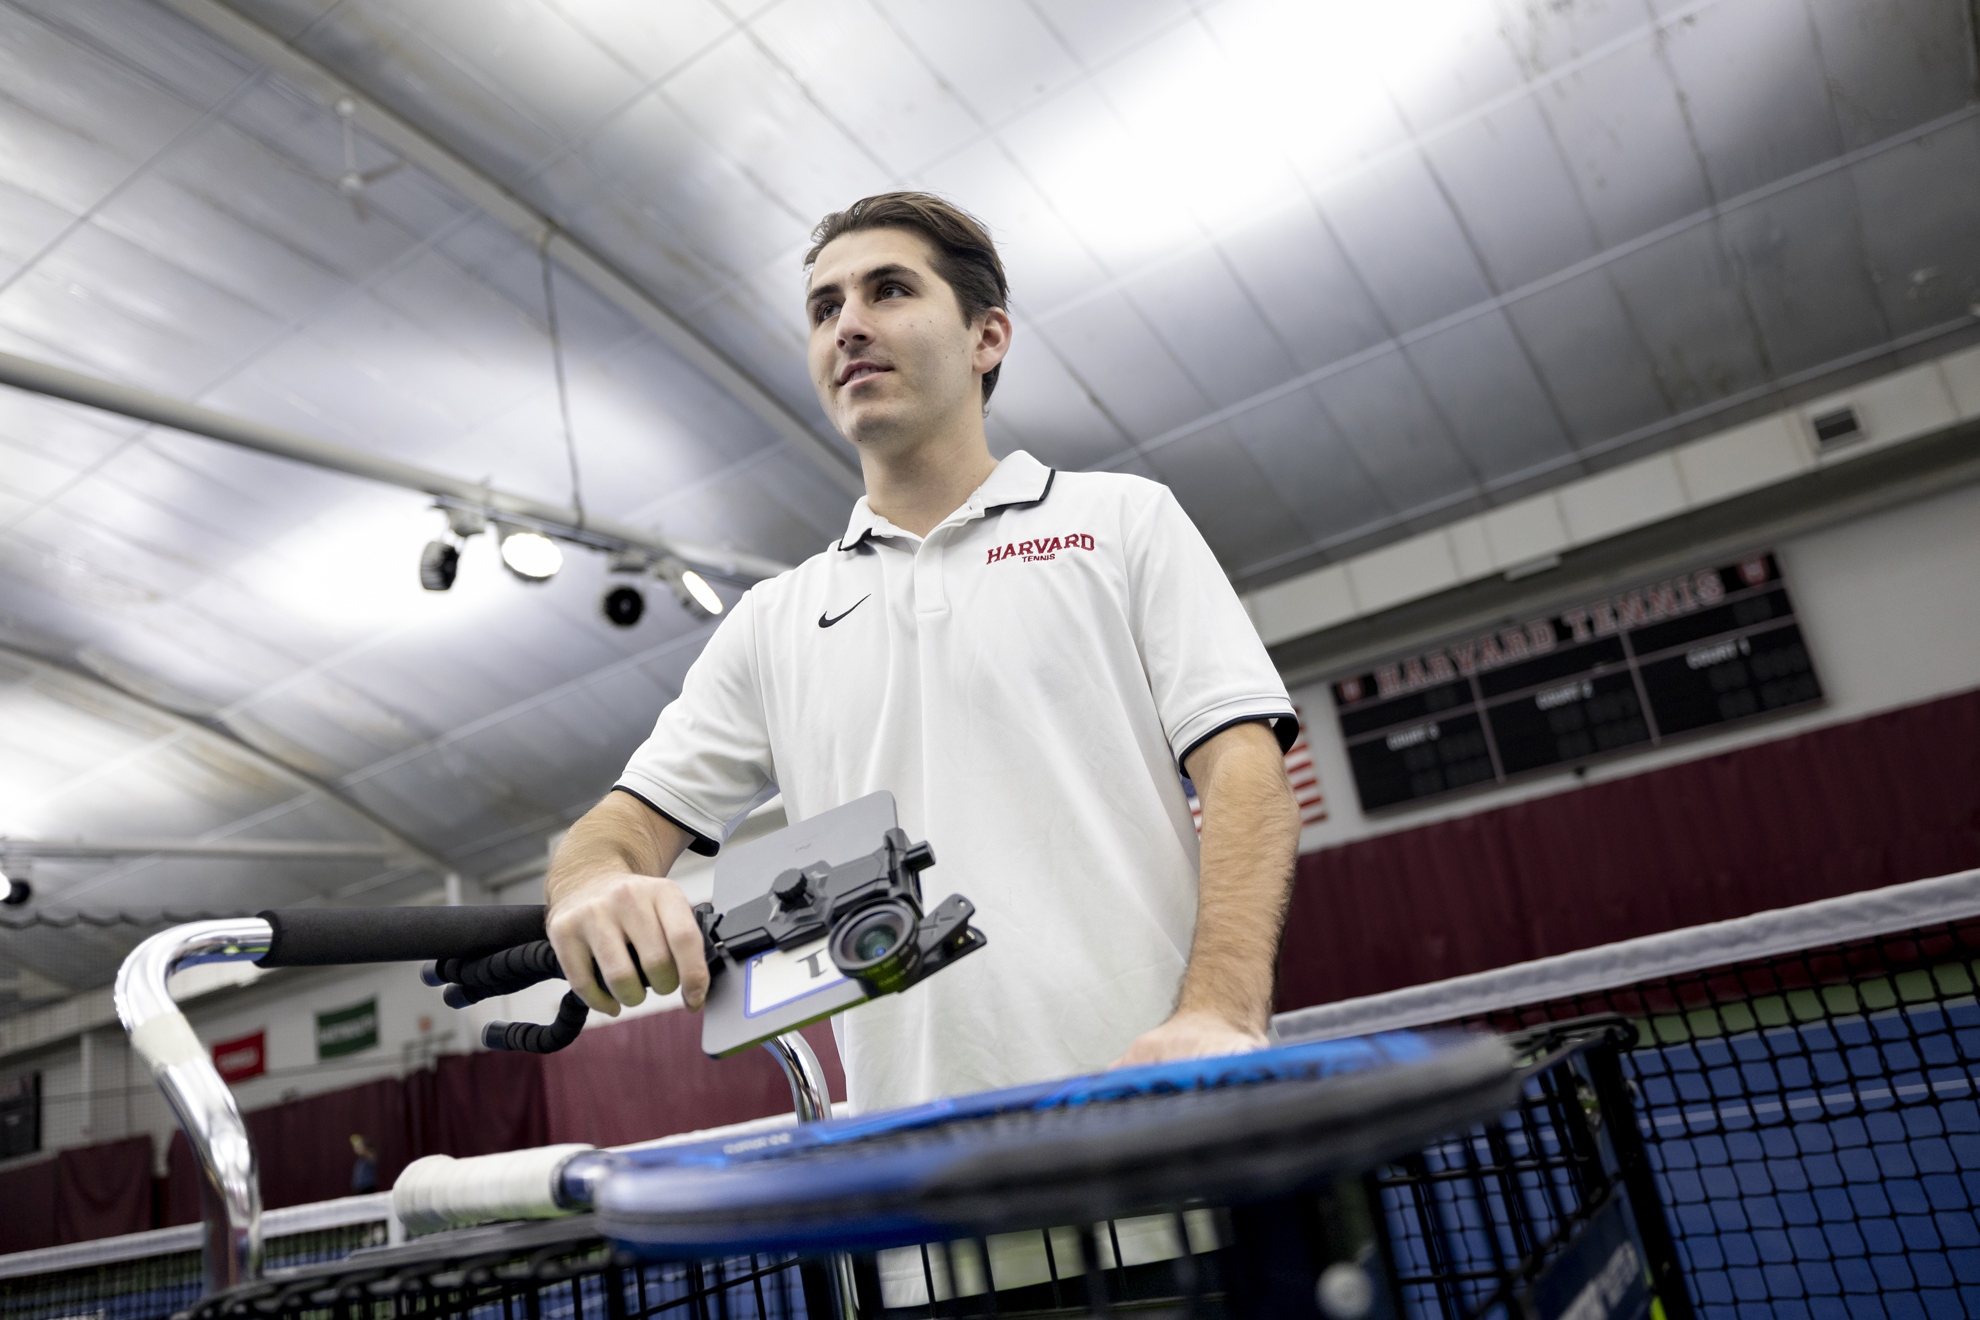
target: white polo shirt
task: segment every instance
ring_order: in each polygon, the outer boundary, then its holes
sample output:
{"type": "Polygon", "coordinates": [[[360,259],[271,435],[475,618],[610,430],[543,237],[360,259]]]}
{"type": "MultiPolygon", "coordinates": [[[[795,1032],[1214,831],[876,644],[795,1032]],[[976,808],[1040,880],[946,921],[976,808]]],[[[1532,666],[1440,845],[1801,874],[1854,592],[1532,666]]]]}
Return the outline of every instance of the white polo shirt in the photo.
{"type": "Polygon", "coordinates": [[[1262,644],[1210,550],[1166,487],[1131,475],[1054,472],[1020,450],[923,540],[857,504],[844,538],[796,568],[750,589],[716,631],[618,784],[696,835],[703,852],[774,786],[797,821],[883,788],[893,793],[909,838],[931,842],[938,864],[922,877],[930,904],[958,891],[973,901],[988,947],[909,991],[850,1010],[835,1021],[854,1108],[864,1111],[1101,1068],[1170,1013],[1190,950],[1197,896],[1198,845],[1177,765],[1202,741],[1237,722],[1271,721],[1284,747],[1297,733],[1292,704],[1262,644]]]}

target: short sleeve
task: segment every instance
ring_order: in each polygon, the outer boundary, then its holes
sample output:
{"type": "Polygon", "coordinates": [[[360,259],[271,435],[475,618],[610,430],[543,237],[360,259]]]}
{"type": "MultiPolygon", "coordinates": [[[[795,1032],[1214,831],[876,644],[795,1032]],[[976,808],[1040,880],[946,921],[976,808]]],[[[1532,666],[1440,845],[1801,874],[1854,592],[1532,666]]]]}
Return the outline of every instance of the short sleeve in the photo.
{"type": "Polygon", "coordinates": [[[712,855],[726,834],[727,824],[760,800],[775,780],[756,654],[754,592],[746,594],[719,626],[688,671],[679,696],[661,711],[652,734],[635,752],[614,788],[630,793],[696,837],[692,850],[712,855]]]}
{"type": "Polygon", "coordinates": [[[1272,727],[1282,749],[1290,749],[1299,727],[1286,689],[1232,586],[1202,536],[1165,486],[1158,493],[1127,528],[1126,540],[1130,620],[1162,725],[1179,768],[1197,746],[1220,731],[1240,723],[1265,722],[1272,727]]]}

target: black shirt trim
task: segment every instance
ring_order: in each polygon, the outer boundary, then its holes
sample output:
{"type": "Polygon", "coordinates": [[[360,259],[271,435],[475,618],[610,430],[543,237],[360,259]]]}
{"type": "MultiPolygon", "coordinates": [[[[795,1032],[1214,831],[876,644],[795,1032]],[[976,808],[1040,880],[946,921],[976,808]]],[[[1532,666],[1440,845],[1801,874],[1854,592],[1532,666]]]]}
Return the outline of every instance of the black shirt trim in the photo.
{"type": "Polygon", "coordinates": [[[626,793],[681,830],[689,836],[688,851],[704,856],[716,856],[721,846],[719,842],[708,838],[685,824],[636,791],[623,785],[615,785],[612,791],[626,793]]]}
{"type": "Polygon", "coordinates": [[[1048,469],[1048,478],[1043,491],[1034,499],[1008,502],[993,506],[986,507],[982,512],[985,517],[1013,508],[1027,508],[1042,504],[1049,495],[1056,478],[1056,469],[1048,469]]]}
{"type": "Polygon", "coordinates": [[[1208,741],[1226,730],[1246,723],[1259,722],[1267,723],[1278,742],[1282,755],[1289,752],[1301,731],[1297,715],[1288,711],[1276,714],[1249,715],[1230,720],[1208,731],[1192,743],[1177,759],[1177,765],[1184,777],[1188,777],[1185,764],[1190,755],[1208,741]]]}

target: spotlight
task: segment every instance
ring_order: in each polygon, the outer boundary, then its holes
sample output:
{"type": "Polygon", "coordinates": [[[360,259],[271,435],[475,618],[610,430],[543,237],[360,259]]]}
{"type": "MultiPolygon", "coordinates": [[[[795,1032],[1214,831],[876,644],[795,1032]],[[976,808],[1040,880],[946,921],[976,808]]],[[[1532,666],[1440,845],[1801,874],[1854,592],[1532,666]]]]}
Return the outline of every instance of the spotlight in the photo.
{"type": "Polygon", "coordinates": [[[454,545],[442,540],[436,540],[426,544],[420,559],[419,579],[422,587],[428,591],[447,591],[453,585],[458,571],[459,551],[454,545]]]}
{"type": "Polygon", "coordinates": [[[627,628],[637,625],[645,610],[645,599],[637,587],[622,583],[607,590],[601,601],[601,609],[607,619],[617,627],[627,628]]]}
{"type": "Polygon", "coordinates": [[[668,585],[683,608],[698,619],[712,618],[720,615],[725,607],[719,596],[701,575],[675,560],[662,560],[654,570],[657,576],[668,585]]]}
{"type": "Polygon", "coordinates": [[[510,571],[521,580],[540,583],[554,576],[563,566],[563,553],[555,542],[542,534],[511,527],[500,527],[500,556],[510,571]]]}
{"type": "MultiPolygon", "coordinates": [[[[10,907],[22,907],[32,899],[33,888],[27,879],[19,875],[9,876],[4,870],[0,870],[0,904],[10,907]]],[[[17,872],[20,868],[18,864],[10,860],[7,865],[14,866],[17,872]]]]}

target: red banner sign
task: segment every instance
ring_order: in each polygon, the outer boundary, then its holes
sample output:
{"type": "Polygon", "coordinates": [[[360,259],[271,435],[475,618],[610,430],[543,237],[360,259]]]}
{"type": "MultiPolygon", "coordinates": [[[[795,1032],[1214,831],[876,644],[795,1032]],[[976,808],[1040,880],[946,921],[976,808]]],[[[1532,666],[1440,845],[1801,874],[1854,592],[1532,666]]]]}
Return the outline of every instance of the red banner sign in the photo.
{"type": "Polygon", "coordinates": [[[265,1072],[265,1031],[258,1031],[250,1035],[212,1045],[213,1064],[224,1082],[233,1084],[261,1075],[265,1072]]]}

